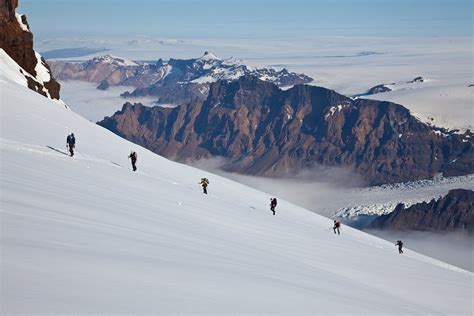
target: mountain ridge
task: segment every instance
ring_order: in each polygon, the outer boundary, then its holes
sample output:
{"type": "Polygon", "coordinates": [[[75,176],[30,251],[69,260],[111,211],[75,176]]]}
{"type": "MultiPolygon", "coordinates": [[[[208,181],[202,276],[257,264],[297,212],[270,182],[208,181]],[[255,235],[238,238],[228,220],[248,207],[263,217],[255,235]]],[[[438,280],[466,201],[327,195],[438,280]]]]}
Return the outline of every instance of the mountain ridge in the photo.
{"type": "Polygon", "coordinates": [[[260,175],[274,176],[283,175],[287,172],[308,168],[316,164],[337,167],[347,167],[362,175],[370,185],[399,182],[431,178],[439,173],[450,176],[474,173],[474,156],[472,148],[472,133],[458,134],[424,124],[411,115],[408,109],[395,103],[362,99],[351,99],[326,88],[304,85],[298,85],[284,91],[271,83],[261,81],[249,75],[232,82],[220,81],[211,84],[207,99],[203,102],[199,100],[170,109],[158,107],[149,108],[141,105],[126,103],[120,111],[98,123],[115,133],[167,157],[172,157],[179,160],[221,157],[230,160],[225,169],[229,171],[260,175]]]}
{"type": "Polygon", "coordinates": [[[257,68],[246,65],[243,61],[234,58],[220,59],[214,53],[206,52],[202,57],[189,59],[176,59],[172,58],[165,62],[161,59],[154,63],[123,62],[123,58],[108,55],[96,57],[88,61],[76,63],[69,63],[54,61],[50,62],[54,73],[58,80],[79,80],[97,83],[97,89],[107,89],[112,86],[129,86],[134,88],[132,92],[127,91],[122,94],[124,98],[148,96],[156,97],[158,103],[179,104],[190,102],[194,100],[204,100],[207,96],[210,84],[218,80],[233,81],[244,75],[251,75],[266,81],[272,82],[280,86],[292,86],[297,84],[310,82],[314,80],[307,75],[290,72],[284,68],[278,71],[270,68],[257,68]]]}

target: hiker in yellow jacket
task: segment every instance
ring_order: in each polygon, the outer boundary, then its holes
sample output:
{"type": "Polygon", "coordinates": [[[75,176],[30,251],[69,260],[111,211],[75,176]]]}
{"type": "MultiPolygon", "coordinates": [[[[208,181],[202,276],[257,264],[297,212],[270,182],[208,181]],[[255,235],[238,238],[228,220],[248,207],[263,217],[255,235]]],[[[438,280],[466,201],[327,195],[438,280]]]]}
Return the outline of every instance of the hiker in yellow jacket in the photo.
{"type": "Polygon", "coordinates": [[[206,178],[201,178],[201,181],[198,183],[202,185],[204,195],[205,194],[207,194],[207,187],[209,184],[209,180],[206,178]]]}

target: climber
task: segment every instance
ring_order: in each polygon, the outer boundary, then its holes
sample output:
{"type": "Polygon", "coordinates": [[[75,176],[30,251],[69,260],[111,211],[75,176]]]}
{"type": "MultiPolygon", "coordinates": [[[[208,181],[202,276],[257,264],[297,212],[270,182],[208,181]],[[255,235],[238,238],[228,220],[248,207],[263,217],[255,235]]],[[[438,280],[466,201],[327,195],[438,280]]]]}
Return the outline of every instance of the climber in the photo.
{"type": "Polygon", "coordinates": [[[398,240],[395,245],[399,247],[398,248],[399,254],[403,254],[403,249],[402,251],[403,246],[403,242],[400,240],[398,240]]]}
{"type": "Polygon", "coordinates": [[[67,144],[66,146],[69,150],[71,158],[74,154],[75,142],[75,138],[74,133],[71,133],[71,134],[67,136],[67,144]]]}
{"type": "Polygon", "coordinates": [[[275,198],[270,198],[270,208],[273,213],[274,216],[275,214],[275,209],[277,205],[277,199],[275,198]]]}
{"type": "Polygon", "coordinates": [[[204,195],[205,194],[207,194],[207,187],[209,184],[209,180],[206,178],[201,178],[201,181],[198,183],[202,185],[204,195]]]}
{"type": "Polygon", "coordinates": [[[137,169],[136,165],[137,157],[137,153],[134,151],[133,150],[129,156],[127,157],[131,159],[131,160],[133,171],[136,171],[137,169]]]}
{"type": "Polygon", "coordinates": [[[336,234],[336,230],[337,230],[337,234],[340,235],[340,231],[341,223],[338,221],[334,220],[334,224],[333,229],[335,234],[336,234]]]}

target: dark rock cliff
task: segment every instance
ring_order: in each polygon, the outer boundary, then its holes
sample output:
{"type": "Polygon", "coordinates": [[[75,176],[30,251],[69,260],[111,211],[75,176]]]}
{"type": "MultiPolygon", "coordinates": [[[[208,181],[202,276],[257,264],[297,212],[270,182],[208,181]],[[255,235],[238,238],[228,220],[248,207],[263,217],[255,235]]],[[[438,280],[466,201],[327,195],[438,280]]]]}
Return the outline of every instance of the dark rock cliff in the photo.
{"type": "Polygon", "coordinates": [[[25,15],[16,15],[15,10],[18,5],[18,0],[0,0],[0,47],[20,66],[32,77],[24,74],[28,82],[29,88],[45,96],[49,96],[53,99],[59,99],[59,95],[60,85],[51,75],[49,81],[43,82],[38,75],[36,69],[38,63],[40,63],[51,73],[49,67],[41,56],[39,61],[33,47],[33,34],[29,31],[29,27],[25,15]],[[27,28],[25,30],[21,24],[27,28]]]}

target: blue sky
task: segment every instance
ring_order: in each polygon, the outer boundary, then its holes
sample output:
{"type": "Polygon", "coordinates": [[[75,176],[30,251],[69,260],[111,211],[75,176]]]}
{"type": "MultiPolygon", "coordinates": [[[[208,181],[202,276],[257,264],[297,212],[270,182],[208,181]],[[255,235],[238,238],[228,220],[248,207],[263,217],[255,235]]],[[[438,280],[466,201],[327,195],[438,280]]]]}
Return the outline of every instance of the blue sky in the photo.
{"type": "Polygon", "coordinates": [[[471,0],[283,0],[203,0],[199,1],[185,0],[20,0],[19,12],[27,14],[36,38],[45,39],[58,37],[81,36],[113,37],[146,35],[167,38],[304,38],[325,36],[473,36],[473,5],[471,0]]]}

